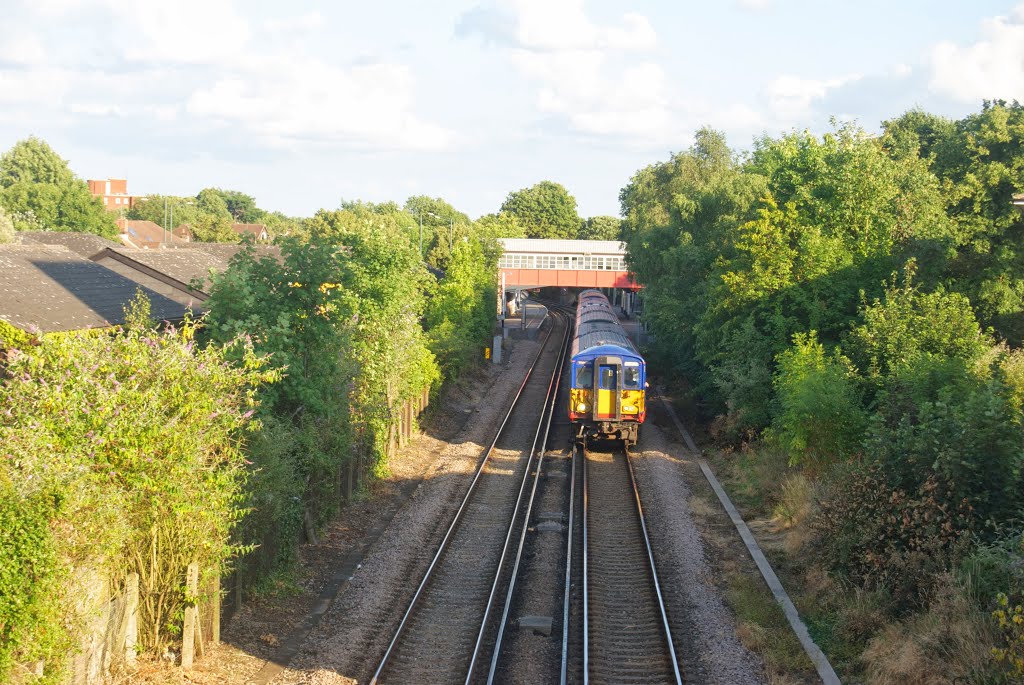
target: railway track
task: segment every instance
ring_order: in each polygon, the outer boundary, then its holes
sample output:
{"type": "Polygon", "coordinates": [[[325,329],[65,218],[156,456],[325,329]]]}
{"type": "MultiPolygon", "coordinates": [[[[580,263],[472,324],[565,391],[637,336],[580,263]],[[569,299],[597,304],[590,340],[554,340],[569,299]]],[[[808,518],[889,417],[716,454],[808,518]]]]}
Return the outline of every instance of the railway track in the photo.
{"type": "MultiPolygon", "coordinates": [[[[582,599],[582,641],[582,671],[579,682],[627,684],[640,683],[683,683],[683,675],[677,658],[649,537],[628,451],[618,446],[613,452],[593,452],[580,445],[573,457],[582,461],[576,469],[582,481],[582,599]]],[[[562,683],[568,681],[570,640],[565,632],[562,683]]],[[[567,567],[567,576],[573,572],[571,557],[567,567]]]]}
{"type": "Polygon", "coordinates": [[[492,678],[501,635],[508,618],[508,608],[521,555],[547,435],[554,409],[559,374],[566,355],[571,325],[567,317],[555,311],[553,328],[544,342],[545,349],[553,338],[560,341],[556,355],[541,351],[491,443],[486,450],[464,498],[373,675],[371,683],[475,682],[490,671],[492,678]]]}

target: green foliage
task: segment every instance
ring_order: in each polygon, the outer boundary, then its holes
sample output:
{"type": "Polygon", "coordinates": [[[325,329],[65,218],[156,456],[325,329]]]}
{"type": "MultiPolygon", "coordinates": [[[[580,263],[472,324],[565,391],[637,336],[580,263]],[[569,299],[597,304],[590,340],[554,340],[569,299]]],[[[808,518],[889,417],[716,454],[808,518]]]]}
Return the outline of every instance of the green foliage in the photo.
{"type": "Polygon", "coordinates": [[[923,293],[913,283],[914,263],[908,265],[903,284],[898,285],[894,274],[882,299],[863,307],[861,315],[864,322],[851,330],[848,344],[859,365],[875,376],[884,376],[904,368],[922,355],[953,357],[969,361],[979,358],[993,342],[981,331],[969,302],[963,295],[944,292],[941,288],[931,293],[923,293]]]}
{"type": "Polygon", "coordinates": [[[997,362],[977,368],[966,367],[960,359],[923,358],[889,379],[879,398],[877,411],[869,427],[866,448],[873,459],[881,463],[897,484],[906,489],[914,488],[931,475],[947,483],[951,503],[965,501],[970,505],[972,518],[978,527],[1003,523],[1015,518],[1024,506],[1024,484],[1021,467],[1024,461],[1020,446],[1024,438],[1010,395],[1008,384],[997,362]]]}
{"type": "Polygon", "coordinates": [[[346,323],[353,313],[340,287],[344,256],[338,249],[324,244],[302,244],[290,239],[282,244],[283,264],[270,257],[257,258],[249,245],[233,258],[229,269],[214,276],[206,306],[205,329],[212,340],[225,344],[242,336],[249,336],[258,355],[269,355],[271,365],[287,372],[282,381],[264,390],[264,405],[286,415],[305,410],[319,416],[329,412],[350,372],[341,357],[345,349],[346,323]]]}
{"type": "Polygon", "coordinates": [[[494,310],[497,293],[494,274],[497,266],[496,256],[486,257],[478,241],[467,241],[457,244],[443,279],[439,282],[430,299],[424,317],[430,348],[437,359],[443,375],[447,380],[456,377],[469,365],[480,358],[483,348],[488,345],[493,326],[494,310]]]}
{"type": "Polygon", "coordinates": [[[238,351],[239,365],[228,364],[221,347],[195,348],[192,324],[160,332],[148,329],[148,304],[135,307],[124,330],[98,335],[47,336],[26,352],[11,353],[0,393],[0,517],[14,518],[3,547],[3,597],[28,604],[0,609],[13,620],[3,626],[0,663],[45,657],[48,669],[61,665],[76,612],[65,600],[63,580],[83,569],[94,569],[118,584],[128,572],[141,575],[140,640],[145,648],[158,649],[167,641],[182,608],[185,565],[197,560],[206,574],[218,573],[238,550],[230,535],[242,512],[240,505],[247,467],[238,442],[256,407],[256,387],[275,378],[247,348],[238,351]],[[37,587],[35,593],[8,595],[8,588],[37,587]]]}
{"type": "Polygon", "coordinates": [[[0,205],[0,244],[13,242],[15,238],[14,224],[8,212],[0,205]]]}
{"type": "Polygon", "coordinates": [[[70,231],[94,233],[111,238],[117,237],[117,230],[114,216],[105,210],[101,202],[90,194],[86,183],[74,176],[67,164],[42,140],[31,137],[17,143],[0,158],[0,207],[8,212],[17,230],[39,230],[70,231]]]}
{"type": "Polygon", "coordinates": [[[795,334],[792,347],[779,356],[775,387],[779,398],[780,410],[775,422],[775,435],[789,455],[790,463],[817,468],[846,458],[858,451],[866,421],[854,379],[854,372],[848,359],[837,353],[827,356],[823,345],[818,342],[815,330],[807,334],[795,334]]]}
{"type": "Polygon", "coordinates": [[[622,230],[627,243],[627,264],[644,287],[644,317],[656,338],[651,354],[661,368],[687,376],[711,413],[729,403],[733,412],[746,412],[746,417],[729,416],[728,423],[742,425],[763,425],[767,414],[760,408],[721,391],[735,388],[756,393],[756,383],[770,382],[771,372],[763,365],[770,362],[777,350],[759,348],[764,336],[755,317],[738,318],[727,328],[719,323],[698,327],[712,303],[709,290],[717,284],[723,257],[734,253],[732,237],[740,225],[749,219],[751,208],[764,191],[764,180],[741,171],[721,134],[705,128],[698,132],[694,146],[664,162],[639,171],[620,195],[624,220],[622,230]],[[753,331],[752,354],[734,358],[723,351],[743,344],[741,337],[753,331]],[[748,381],[744,369],[748,356],[761,375],[748,381]],[[716,362],[727,367],[716,377],[711,368],[716,362]],[[762,413],[762,418],[752,419],[750,413],[762,413]]]}
{"type": "Polygon", "coordinates": [[[999,608],[992,613],[997,622],[1004,642],[1004,646],[993,647],[992,654],[999,663],[1005,664],[1011,679],[1018,680],[1024,678],[1024,607],[1020,604],[1011,605],[1007,596],[1001,593],[998,597],[999,608]]]}
{"type": "MultiPolygon", "coordinates": [[[[28,493],[10,479],[8,471],[0,471],[0,556],[0,640],[0,680],[9,678],[17,662],[53,658],[67,652],[70,646],[68,630],[63,624],[60,605],[61,594],[53,589],[60,587],[67,573],[58,556],[58,543],[50,529],[50,524],[62,509],[60,493],[47,489],[36,489],[28,493]]],[[[55,682],[61,665],[58,658],[46,676],[55,682]]]]}
{"type": "Polygon", "coordinates": [[[616,217],[608,216],[597,216],[588,218],[582,221],[576,238],[584,240],[619,240],[621,232],[622,220],[616,217]]]}
{"type": "Polygon", "coordinates": [[[38,184],[62,186],[71,182],[74,178],[66,160],[62,159],[46,142],[33,136],[18,142],[9,150],[0,157],[0,187],[6,188],[19,183],[38,184]]]}
{"type": "Polygon", "coordinates": [[[575,198],[562,185],[549,181],[542,181],[533,186],[509,193],[499,211],[512,215],[518,224],[523,227],[528,238],[560,238],[567,239],[575,237],[580,229],[581,223],[575,198]]]}
{"type": "Polygon", "coordinates": [[[171,216],[173,212],[173,223],[175,227],[185,224],[192,225],[201,215],[193,198],[153,194],[147,196],[145,200],[136,202],[126,214],[126,218],[134,220],[149,220],[163,227],[172,220],[171,216]]]}
{"type": "Polygon", "coordinates": [[[228,212],[234,221],[244,223],[263,223],[267,213],[257,207],[254,197],[235,190],[224,190],[214,189],[221,197],[228,212]]]}
{"type": "Polygon", "coordinates": [[[205,213],[199,216],[190,224],[193,237],[197,242],[226,243],[237,243],[241,241],[241,236],[232,228],[230,216],[205,213]]]}
{"type": "Polygon", "coordinates": [[[476,223],[476,231],[478,236],[494,239],[501,238],[526,238],[526,232],[513,214],[505,212],[486,215],[479,218],[476,223]]]}

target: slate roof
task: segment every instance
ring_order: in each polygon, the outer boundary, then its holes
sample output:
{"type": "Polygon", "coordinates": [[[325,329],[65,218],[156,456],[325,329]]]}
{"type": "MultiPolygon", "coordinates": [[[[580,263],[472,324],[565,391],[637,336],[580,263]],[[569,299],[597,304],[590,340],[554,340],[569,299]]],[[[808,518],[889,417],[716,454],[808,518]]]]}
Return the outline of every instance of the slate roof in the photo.
{"type": "Polygon", "coordinates": [[[177,236],[172,232],[165,232],[163,228],[154,222],[146,220],[119,220],[118,225],[122,231],[121,238],[125,245],[130,247],[150,249],[157,248],[166,243],[181,243],[185,241],[177,236]]]}
{"type": "Polygon", "coordinates": [[[93,258],[99,261],[105,257],[120,258],[123,263],[137,263],[164,274],[185,286],[190,286],[195,279],[204,285],[198,290],[205,291],[211,270],[219,272],[227,268],[230,259],[203,250],[177,249],[146,250],[115,247],[108,252],[101,253],[93,258]]]}
{"type": "Polygon", "coordinates": [[[255,240],[265,239],[264,236],[269,237],[269,233],[266,225],[257,223],[232,223],[231,227],[236,232],[243,235],[247,234],[253,236],[255,240]]]}
{"type": "MultiPolygon", "coordinates": [[[[106,327],[124,323],[124,308],[135,296],[140,287],[137,283],[118,274],[63,247],[28,245],[0,245],[0,319],[20,329],[45,333],[106,327]]],[[[146,288],[141,288],[151,301],[153,319],[177,321],[185,315],[187,307],[146,288]]]]}
{"type": "Polygon", "coordinates": [[[76,232],[30,231],[17,234],[23,244],[49,245],[62,246],[82,257],[89,258],[107,248],[120,247],[121,244],[104,238],[96,234],[76,232]]]}

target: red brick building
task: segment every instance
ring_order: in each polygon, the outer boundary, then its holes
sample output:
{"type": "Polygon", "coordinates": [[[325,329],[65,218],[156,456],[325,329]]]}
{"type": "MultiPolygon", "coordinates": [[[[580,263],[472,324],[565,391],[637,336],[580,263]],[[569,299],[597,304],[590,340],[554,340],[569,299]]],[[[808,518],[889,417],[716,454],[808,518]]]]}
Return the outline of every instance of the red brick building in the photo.
{"type": "Polygon", "coordinates": [[[127,179],[107,179],[105,180],[88,180],[87,182],[92,195],[100,198],[107,210],[116,211],[131,209],[139,198],[127,194],[127,179]]]}

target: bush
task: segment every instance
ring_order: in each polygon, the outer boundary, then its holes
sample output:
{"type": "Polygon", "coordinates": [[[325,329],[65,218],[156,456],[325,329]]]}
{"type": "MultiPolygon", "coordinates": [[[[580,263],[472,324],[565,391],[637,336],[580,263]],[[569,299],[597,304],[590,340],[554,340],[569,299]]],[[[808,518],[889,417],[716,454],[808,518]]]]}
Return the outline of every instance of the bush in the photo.
{"type": "Polygon", "coordinates": [[[912,281],[917,266],[913,260],[906,265],[903,285],[897,285],[895,273],[883,298],[861,308],[862,324],[851,330],[848,343],[851,355],[861,369],[880,379],[911,365],[922,356],[959,359],[969,361],[979,358],[992,344],[990,337],[981,330],[968,299],[961,294],[944,292],[941,288],[932,293],[923,293],[912,281]]]}
{"type": "Polygon", "coordinates": [[[860,404],[857,388],[851,379],[853,371],[848,359],[838,354],[828,357],[814,332],[795,335],[793,347],[779,355],[775,384],[781,410],[774,423],[774,435],[789,455],[790,463],[816,468],[850,456],[859,450],[866,418],[860,404]]]}
{"type": "Polygon", "coordinates": [[[881,590],[890,594],[894,610],[901,613],[921,608],[931,597],[939,575],[953,568],[966,552],[971,539],[973,517],[969,506],[965,501],[956,506],[948,505],[950,485],[931,475],[916,490],[908,491],[894,485],[881,467],[875,464],[854,466],[839,479],[822,505],[814,525],[821,541],[823,561],[830,571],[848,579],[868,591],[881,590]]]}
{"type": "Polygon", "coordinates": [[[242,513],[241,501],[247,466],[238,441],[256,407],[255,387],[276,377],[261,370],[262,362],[245,349],[239,366],[227,363],[222,347],[195,348],[192,324],[158,333],[145,327],[149,310],[140,304],[125,331],[47,336],[28,352],[11,354],[0,396],[0,516],[11,521],[0,558],[4,558],[0,664],[27,658],[46,658],[47,668],[59,668],[63,654],[47,636],[64,634],[74,613],[67,605],[53,612],[44,605],[63,596],[60,587],[48,586],[74,569],[89,567],[107,575],[116,586],[128,572],[140,575],[140,642],[144,648],[158,649],[168,640],[183,607],[185,567],[198,561],[205,574],[217,574],[239,549],[230,536],[242,513]],[[29,606],[18,606],[27,596],[7,592],[20,587],[38,588],[39,595],[28,594],[29,606]],[[20,637],[27,634],[48,648],[25,647],[20,637]]]}
{"type": "Polygon", "coordinates": [[[1024,483],[1021,470],[1024,433],[1012,400],[1012,389],[1008,387],[996,362],[993,368],[971,369],[963,360],[920,355],[887,379],[879,398],[877,414],[871,422],[865,445],[872,459],[883,465],[897,487],[911,492],[929,477],[946,484],[947,506],[954,507],[965,501],[969,506],[979,532],[991,539],[999,525],[1015,517],[1024,505],[1024,483]]]}

